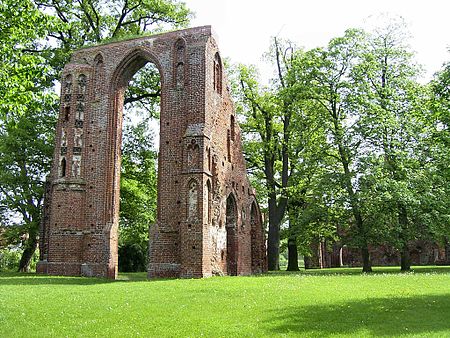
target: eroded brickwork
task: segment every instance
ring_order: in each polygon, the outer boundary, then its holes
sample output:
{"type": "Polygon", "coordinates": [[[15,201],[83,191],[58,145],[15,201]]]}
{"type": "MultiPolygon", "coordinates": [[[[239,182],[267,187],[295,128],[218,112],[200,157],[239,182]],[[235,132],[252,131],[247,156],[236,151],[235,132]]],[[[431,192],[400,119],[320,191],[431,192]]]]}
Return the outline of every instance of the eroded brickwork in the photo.
{"type": "Polygon", "coordinates": [[[265,244],[260,212],[253,189],[248,182],[241,146],[241,138],[216,41],[209,26],[206,26],[97,46],[76,51],[63,73],[61,91],[61,107],[57,130],[54,160],[47,192],[44,222],[41,232],[41,260],[38,265],[38,272],[51,274],[97,276],[113,278],[117,276],[117,257],[121,136],[124,92],[133,75],[148,62],[154,63],[160,71],[161,81],[160,146],[158,169],[158,199],[157,224],[150,226],[149,260],[148,277],[201,277],[226,274],[241,275],[266,271],[265,244]]]}

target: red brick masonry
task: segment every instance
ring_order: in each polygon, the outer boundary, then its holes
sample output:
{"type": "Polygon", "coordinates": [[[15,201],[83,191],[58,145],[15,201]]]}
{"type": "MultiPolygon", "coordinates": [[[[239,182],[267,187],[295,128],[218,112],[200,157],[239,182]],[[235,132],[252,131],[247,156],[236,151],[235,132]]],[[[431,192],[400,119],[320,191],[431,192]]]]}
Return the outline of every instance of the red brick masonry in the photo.
{"type": "Polygon", "coordinates": [[[37,272],[55,275],[92,276],[116,278],[118,269],[118,225],[120,185],[122,114],[125,90],[131,77],[148,62],[154,63],[159,70],[161,78],[160,148],[158,170],[158,200],[157,223],[150,226],[149,260],[148,277],[202,277],[214,275],[244,275],[266,271],[265,243],[260,211],[252,188],[247,177],[245,162],[242,154],[241,137],[217,45],[210,26],[205,26],[96,46],[75,51],[70,62],[64,69],[61,81],[61,107],[57,127],[56,144],[52,170],[46,189],[46,201],[40,239],[41,256],[37,272]]]}

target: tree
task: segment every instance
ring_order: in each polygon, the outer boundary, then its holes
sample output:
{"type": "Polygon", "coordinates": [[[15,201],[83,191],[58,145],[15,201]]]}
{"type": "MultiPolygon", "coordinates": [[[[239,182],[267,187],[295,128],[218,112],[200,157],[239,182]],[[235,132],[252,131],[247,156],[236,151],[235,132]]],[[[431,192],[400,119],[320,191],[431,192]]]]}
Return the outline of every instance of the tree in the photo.
{"type": "MultiPolygon", "coordinates": [[[[292,231],[303,238],[313,238],[323,224],[324,235],[335,239],[336,231],[344,235],[343,242],[362,249],[363,271],[370,271],[369,245],[387,244],[399,248],[401,255],[401,268],[404,272],[410,269],[409,248],[413,241],[419,239],[442,241],[446,211],[444,182],[436,165],[438,156],[442,161],[447,148],[438,146],[431,138],[444,130],[445,124],[428,115],[428,90],[415,79],[420,72],[407,45],[402,24],[392,20],[372,34],[350,29],[342,38],[333,39],[326,48],[316,49],[296,55],[291,72],[302,89],[296,90],[303,98],[312,102],[309,110],[323,126],[324,130],[316,129],[324,136],[316,148],[317,163],[316,172],[303,174],[303,178],[292,184],[292,189],[301,194],[302,206],[290,220],[290,224],[297,222],[292,231]],[[347,229],[338,226],[349,222],[347,229]],[[437,156],[432,158],[433,148],[437,156]],[[315,228],[309,228],[313,223],[315,228]],[[305,81],[310,85],[304,86],[305,81]]],[[[435,116],[442,116],[444,99],[434,100],[435,116]]],[[[445,82],[436,81],[433,88],[445,95],[445,82]]],[[[305,169],[314,156],[300,157],[305,169]]]]}
{"type": "Polygon", "coordinates": [[[41,45],[41,41],[46,35],[48,30],[57,26],[51,17],[37,10],[31,1],[6,0],[0,3],[0,98],[0,118],[2,122],[12,119],[29,110],[36,102],[49,100],[51,96],[45,89],[50,85],[52,80],[48,75],[50,68],[45,57],[39,54],[33,53],[41,45]]]}
{"type": "Polygon", "coordinates": [[[123,143],[123,148],[121,182],[121,190],[119,252],[119,267],[121,271],[144,271],[146,267],[148,247],[148,226],[156,221],[156,206],[157,196],[156,185],[157,181],[156,170],[156,153],[152,147],[152,136],[148,130],[148,120],[145,119],[136,125],[128,124],[125,128],[123,143]]]}
{"type": "Polygon", "coordinates": [[[366,165],[362,188],[366,190],[365,198],[383,203],[366,206],[368,216],[379,227],[379,220],[383,219],[390,225],[382,227],[391,233],[391,242],[401,251],[401,271],[410,271],[409,243],[414,239],[423,236],[424,222],[415,223],[414,218],[415,210],[420,210],[419,198],[421,189],[427,190],[422,181],[426,176],[423,169],[427,156],[424,151],[424,136],[428,133],[420,117],[425,112],[426,98],[424,87],[418,84],[416,78],[421,69],[414,62],[413,55],[406,44],[408,40],[403,22],[391,19],[388,24],[376,29],[374,33],[367,36],[368,43],[365,49],[362,62],[352,70],[356,94],[352,104],[353,109],[359,112],[360,119],[358,123],[367,148],[360,160],[366,165]]]}
{"type": "Polygon", "coordinates": [[[429,114],[423,115],[423,120],[430,128],[430,132],[427,144],[429,153],[428,170],[428,175],[427,180],[432,186],[432,193],[427,200],[429,209],[427,214],[434,224],[438,225],[435,229],[436,237],[441,239],[441,243],[445,244],[447,248],[447,252],[450,252],[450,216],[449,212],[450,208],[450,146],[450,61],[444,65],[440,71],[436,73],[434,78],[430,84],[429,114]]]}
{"type": "Polygon", "coordinates": [[[343,37],[332,39],[326,49],[318,48],[307,52],[296,57],[293,69],[298,82],[302,83],[306,80],[308,84],[308,95],[319,113],[318,117],[325,128],[327,142],[322,154],[333,157],[341,167],[340,171],[335,173],[336,177],[334,181],[339,183],[346,195],[342,203],[346,204],[351,211],[353,218],[352,234],[354,245],[360,248],[363,260],[363,272],[371,272],[371,266],[368,246],[370,239],[370,230],[364,220],[361,208],[363,203],[358,188],[357,154],[362,141],[355,124],[351,122],[357,119],[349,104],[352,99],[352,86],[350,76],[351,68],[358,62],[366,34],[358,30],[347,30],[343,37]]]}
{"type": "Polygon", "coordinates": [[[241,66],[239,70],[239,97],[240,105],[238,109],[246,121],[242,124],[244,132],[249,136],[244,142],[244,148],[251,171],[265,181],[265,193],[267,197],[268,211],[268,224],[269,224],[267,249],[268,265],[268,270],[279,270],[280,227],[285,215],[288,202],[288,192],[289,180],[293,170],[291,160],[293,154],[292,147],[292,127],[291,123],[294,112],[293,100],[288,90],[291,84],[286,76],[294,49],[290,43],[281,43],[275,38],[274,43],[268,56],[275,65],[277,72],[277,76],[271,88],[261,88],[257,82],[256,69],[249,67],[241,66]]]}
{"type": "Polygon", "coordinates": [[[433,147],[433,157],[436,162],[443,177],[448,181],[450,178],[450,173],[448,169],[450,166],[450,153],[448,150],[450,147],[450,61],[444,65],[440,71],[436,73],[434,78],[430,84],[431,93],[430,91],[430,115],[425,116],[425,121],[428,121],[431,125],[433,131],[430,142],[433,147]]]}
{"type": "Polygon", "coordinates": [[[37,10],[30,1],[19,1],[10,0],[0,3],[0,84],[0,179],[2,183],[0,189],[0,200],[1,226],[7,229],[5,236],[8,243],[17,244],[21,242],[20,238],[25,239],[23,245],[24,250],[19,265],[21,271],[27,270],[37,246],[38,227],[40,222],[45,178],[49,170],[53,146],[53,132],[55,121],[55,110],[56,96],[46,89],[52,80],[47,76],[49,68],[45,59],[40,55],[29,52],[39,46],[39,41],[54,24],[51,18],[37,10]]]}
{"type": "Polygon", "coordinates": [[[160,77],[155,65],[148,63],[138,71],[128,85],[123,118],[122,154],[121,177],[119,231],[119,271],[143,271],[147,268],[148,246],[148,228],[156,221],[157,187],[157,177],[156,173],[157,159],[157,152],[153,148],[153,142],[154,136],[149,127],[159,115],[160,97],[160,77]],[[148,84],[142,88],[143,83],[148,84]],[[148,92],[149,88],[152,92],[148,92]]]}

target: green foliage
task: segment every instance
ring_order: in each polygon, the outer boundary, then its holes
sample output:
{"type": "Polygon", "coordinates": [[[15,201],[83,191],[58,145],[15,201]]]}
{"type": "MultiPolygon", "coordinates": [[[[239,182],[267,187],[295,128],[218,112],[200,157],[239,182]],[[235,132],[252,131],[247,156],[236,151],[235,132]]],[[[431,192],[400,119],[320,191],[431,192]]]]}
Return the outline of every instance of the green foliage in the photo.
{"type": "Polygon", "coordinates": [[[7,249],[0,249],[0,272],[14,271],[18,270],[20,258],[22,253],[20,251],[7,249]]]}
{"type": "Polygon", "coordinates": [[[41,46],[41,41],[46,35],[49,30],[56,26],[51,17],[37,10],[32,1],[26,1],[7,0],[0,3],[0,104],[0,117],[1,121],[19,116],[20,114],[37,106],[39,102],[48,102],[50,94],[45,90],[50,81],[48,74],[50,70],[45,56],[33,52],[41,46]]]}
{"type": "Polygon", "coordinates": [[[429,94],[431,98],[429,102],[430,110],[430,114],[424,115],[423,120],[430,129],[427,145],[428,157],[427,167],[428,171],[427,179],[429,184],[433,188],[427,193],[431,198],[427,198],[428,217],[434,220],[435,223],[442,225],[435,230],[441,231],[441,236],[449,239],[450,227],[450,125],[450,62],[443,66],[441,70],[435,74],[435,78],[431,81],[429,94]]]}
{"type": "Polygon", "coordinates": [[[157,186],[156,163],[157,154],[153,147],[153,135],[149,130],[149,124],[150,118],[147,112],[141,120],[136,114],[125,115],[125,119],[123,136],[122,157],[121,185],[120,196],[121,200],[120,211],[119,238],[119,270],[124,271],[145,271],[148,248],[148,233],[149,227],[156,219],[157,186]]]}
{"type": "Polygon", "coordinates": [[[59,46],[55,48],[49,45],[46,51],[51,55],[53,67],[60,70],[68,60],[72,50],[89,45],[112,41],[151,32],[153,33],[187,26],[192,15],[184,3],[175,0],[113,1],[94,0],[90,1],[59,1],[45,0],[35,2],[39,9],[48,13],[58,23],[58,27],[50,31],[47,37],[59,46]]]}
{"type": "MultiPolygon", "coordinates": [[[[388,244],[407,254],[409,245],[419,239],[444,243],[448,240],[449,226],[449,141],[448,132],[450,67],[446,64],[429,87],[422,85],[416,80],[422,69],[414,62],[414,55],[407,44],[407,34],[403,21],[389,18],[387,24],[378,27],[372,32],[350,29],[341,37],[332,39],[327,46],[306,51],[280,48],[276,41],[268,55],[278,62],[279,78],[266,88],[259,85],[255,68],[241,66],[239,70],[241,93],[237,110],[242,114],[245,147],[252,174],[260,181],[266,179],[266,187],[258,191],[268,197],[275,195],[278,201],[288,196],[289,228],[282,231],[283,238],[296,238],[301,252],[308,255],[311,243],[325,240],[340,241],[350,247],[359,247],[366,258],[365,269],[371,270],[367,249],[369,245],[388,244]],[[288,184],[283,186],[283,147],[288,149],[289,167],[288,184]],[[272,170],[274,185],[267,184],[272,170]],[[287,119],[289,123],[289,129],[284,128],[287,119]],[[267,167],[268,162],[273,163],[272,167],[267,167]]],[[[408,269],[407,256],[402,257],[402,268],[408,269]]]]}
{"type": "Polygon", "coordinates": [[[37,234],[40,221],[43,195],[43,184],[50,167],[50,160],[53,150],[53,134],[56,112],[56,96],[46,89],[52,81],[48,74],[49,68],[47,60],[41,55],[34,53],[41,40],[54,25],[53,20],[36,9],[31,1],[8,1],[0,3],[0,84],[0,179],[2,183],[0,187],[0,227],[6,228],[4,236],[8,243],[17,244],[21,235],[28,234],[29,240],[25,242],[23,260],[19,266],[26,269],[29,265],[37,245],[37,234]]]}
{"type": "Polygon", "coordinates": [[[296,101],[293,87],[297,84],[289,75],[289,70],[292,66],[292,58],[295,48],[291,43],[275,38],[267,57],[277,70],[277,76],[268,87],[261,87],[258,83],[258,76],[255,67],[239,66],[237,70],[232,73],[233,84],[232,88],[238,101],[237,111],[240,115],[241,125],[244,132],[244,150],[249,167],[253,182],[261,182],[255,186],[267,198],[268,220],[268,264],[269,270],[279,270],[279,262],[280,230],[288,206],[289,192],[292,177],[297,171],[296,165],[300,154],[304,149],[303,138],[308,132],[303,124],[304,106],[296,101]]]}
{"type": "Polygon", "coordinates": [[[139,244],[130,242],[132,243],[125,243],[120,246],[118,251],[119,261],[119,272],[141,272],[147,270],[147,251],[142,248],[139,244]]]}
{"type": "MultiPolygon", "coordinates": [[[[17,271],[19,267],[20,261],[24,251],[16,248],[13,249],[11,248],[0,249],[0,272],[10,272],[17,271]]],[[[36,271],[36,265],[39,259],[39,254],[38,256],[37,250],[32,257],[30,264],[30,271],[36,271]]]]}
{"type": "MultiPolygon", "coordinates": [[[[56,112],[52,110],[54,101],[54,97],[50,96],[46,106],[35,107],[31,106],[21,115],[4,121],[0,128],[0,179],[2,183],[0,198],[2,218],[1,225],[5,227],[13,224],[24,225],[22,232],[36,231],[40,220],[40,210],[42,202],[45,177],[50,168],[50,160],[53,150],[53,132],[56,112]],[[40,114],[35,114],[36,109],[41,109],[40,114]],[[22,221],[17,222],[18,218],[22,221]]],[[[36,106],[43,102],[35,102],[36,106]]]]}

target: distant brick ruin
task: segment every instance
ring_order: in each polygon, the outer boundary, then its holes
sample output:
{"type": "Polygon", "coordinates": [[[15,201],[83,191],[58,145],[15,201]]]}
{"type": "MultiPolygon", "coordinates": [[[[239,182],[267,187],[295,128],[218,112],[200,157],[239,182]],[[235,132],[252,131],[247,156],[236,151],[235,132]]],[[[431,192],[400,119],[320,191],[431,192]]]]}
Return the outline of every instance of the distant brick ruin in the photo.
{"type": "Polygon", "coordinates": [[[121,158],[122,115],[125,90],[132,76],[148,62],[155,64],[161,77],[160,146],[158,168],[158,199],[157,224],[150,226],[149,260],[148,277],[204,277],[214,275],[244,275],[266,271],[265,242],[260,210],[247,176],[241,145],[241,138],[216,41],[210,26],[206,26],[95,46],[75,51],[70,62],[64,69],[61,81],[61,106],[56,132],[56,144],[52,169],[46,189],[46,202],[40,237],[40,259],[37,272],[55,275],[92,276],[116,278],[118,271],[118,232],[121,158]]]}
{"type": "MultiPolygon", "coordinates": [[[[305,258],[305,268],[323,268],[346,267],[362,267],[363,265],[360,249],[348,247],[340,241],[314,241],[310,244],[311,256],[305,258]]],[[[425,265],[450,265],[450,244],[446,243],[445,245],[431,241],[421,240],[416,240],[409,243],[410,261],[412,265],[416,266],[425,265]]],[[[399,266],[401,261],[400,255],[400,251],[391,245],[369,245],[369,250],[371,257],[371,262],[373,266],[399,266]]]]}

